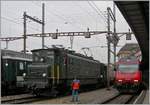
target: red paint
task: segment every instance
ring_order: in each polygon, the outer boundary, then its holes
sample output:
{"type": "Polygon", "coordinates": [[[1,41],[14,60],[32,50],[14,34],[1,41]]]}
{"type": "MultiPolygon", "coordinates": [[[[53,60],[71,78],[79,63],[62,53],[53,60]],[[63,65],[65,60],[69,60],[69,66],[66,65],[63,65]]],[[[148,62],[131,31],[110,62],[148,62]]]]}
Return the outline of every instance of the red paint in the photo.
{"type": "Polygon", "coordinates": [[[138,80],[138,82],[141,82],[141,78],[142,80],[141,76],[142,78],[141,71],[136,71],[131,73],[127,72],[124,72],[116,71],[115,78],[116,82],[120,82],[120,81],[117,80],[123,80],[121,82],[124,83],[134,83],[134,80],[138,80]]]}
{"type": "MultiPolygon", "coordinates": [[[[116,83],[123,83],[121,84],[126,83],[140,83],[142,80],[142,73],[139,69],[134,71],[135,72],[121,71],[118,69],[117,70],[115,73],[115,79],[116,83]]],[[[125,60],[119,60],[119,62],[117,62],[118,67],[120,64],[130,65],[135,64],[139,65],[140,64],[139,60],[137,60],[131,61],[133,60],[128,61],[124,59],[125,60]]]]}

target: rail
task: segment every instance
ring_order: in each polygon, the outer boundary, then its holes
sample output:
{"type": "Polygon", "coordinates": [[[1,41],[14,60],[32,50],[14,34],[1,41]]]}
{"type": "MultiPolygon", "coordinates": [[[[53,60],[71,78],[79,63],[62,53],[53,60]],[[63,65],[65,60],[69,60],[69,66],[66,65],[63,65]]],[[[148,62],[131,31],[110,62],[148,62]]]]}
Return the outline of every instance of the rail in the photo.
{"type": "Polygon", "coordinates": [[[129,94],[130,93],[126,94],[128,93],[124,94],[119,94],[115,96],[113,96],[113,97],[102,102],[99,104],[142,104],[145,96],[146,95],[146,91],[144,90],[143,89],[140,93],[136,93],[136,94],[131,93],[129,94]]]}
{"type": "Polygon", "coordinates": [[[142,90],[140,94],[133,103],[134,104],[142,104],[146,94],[146,90],[142,90]]]}

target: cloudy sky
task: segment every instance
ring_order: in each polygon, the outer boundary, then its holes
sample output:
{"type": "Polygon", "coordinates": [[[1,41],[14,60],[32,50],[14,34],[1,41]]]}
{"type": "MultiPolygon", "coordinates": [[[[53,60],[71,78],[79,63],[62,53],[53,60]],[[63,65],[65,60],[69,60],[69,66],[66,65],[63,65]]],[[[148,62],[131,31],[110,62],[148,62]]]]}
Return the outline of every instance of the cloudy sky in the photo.
{"type": "MultiPolygon", "coordinates": [[[[91,31],[106,31],[107,29],[107,23],[106,25],[107,19],[105,18],[106,14],[106,11],[107,7],[113,7],[113,2],[111,1],[44,1],[45,5],[45,19],[46,23],[45,28],[45,32],[56,32],[57,27],[59,31],[59,32],[63,32],[76,31],[74,32],[82,31],[86,31],[88,26],[91,31]]],[[[26,11],[28,15],[33,16],[31,17],[35,16],[40,19],[41,19],[42,15],[42,10],[41,8],[43,1],[1,1],[1,37],[11,37],[18,36],[18,37],[23,35],[23,12],[26,11]]],[[[92,54],[94,58],[101,61],[102,62],[106,63],[107,61],[107,47],[102,48],[100,47],[93,47],[96,46],[105,46],[107,45],[106,38],[105,34],[100,34],[102,35],[93,36],[89,39],[85,39],[84,37],[74,37],[73,50],[77,51],[75,52],[83,53],[82,49],[80,48],[86,47],[90,47],[91,52],[92,53],[88,52],[88,56],[92,54]]],[[[129,27],[125,20],[119,11],[117,7],[116,10],[116,20],[117,18],[116,28],[117,32],[127,32],[129,28],[129,27]]],[[[45,45],[49,46],[58,44],[62,45],[66,48],[70,47],[70,38],[68,37],[60,37],[56,40],[57,39],[47,38],[45,40],[45,45]]],[[[28,37],[27,42],[27,50],[29,50],[41,48],[41,38],[36,38],[28,37]]],[[[41,33],[41,25],[29,20],[27,20],[27,34],[34,33],[41,33]]],[[[20,51],[23,49],[23,40],[21,39],[22,40],[18,40],[11,42],[9,42],[9,49],[13,50],[20,51]]],[[[131,41],[127,41],[125,40],[125,36],[122,36],[118,44],[122,46],[126,43],[138,43],[133,35],[131,41]]],[[[1,48],[5,48],[5,42],[1,42],[1,48]]],[[[111,30],[113,29],[113,25],[111,21],[111,30]]],[[[117,47],[117,52],[118,52],[121,47],[117,47]]]]}

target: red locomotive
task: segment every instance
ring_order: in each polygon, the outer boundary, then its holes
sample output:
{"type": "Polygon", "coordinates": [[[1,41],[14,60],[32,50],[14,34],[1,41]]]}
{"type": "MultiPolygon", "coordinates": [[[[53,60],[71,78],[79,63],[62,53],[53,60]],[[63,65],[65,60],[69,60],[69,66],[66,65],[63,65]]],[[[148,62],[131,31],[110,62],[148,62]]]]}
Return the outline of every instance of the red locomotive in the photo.
{"type": "Polygon", "coordinates": [[[140,88],[140,87],[142,80],[142,73],[139,68],[140,62],[138,59],[134,58],[123,58],[119,60],[117,64],[117,68],[115,74],[115,85],[120,92],[125,92],[123,91],[132,92],[137,92],[140,88]]]}

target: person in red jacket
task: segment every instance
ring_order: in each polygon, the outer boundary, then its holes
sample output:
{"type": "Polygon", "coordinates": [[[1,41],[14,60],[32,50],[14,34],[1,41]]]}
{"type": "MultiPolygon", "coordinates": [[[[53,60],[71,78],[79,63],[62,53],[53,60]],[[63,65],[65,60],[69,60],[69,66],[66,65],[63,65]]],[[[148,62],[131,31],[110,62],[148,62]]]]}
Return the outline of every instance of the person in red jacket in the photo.
{"type": "Polygon", "coordinates": [[[80,81],[75,78],[72,83],[72,101],[75,102],[73,101],[78,102],[79,100],[78,93],[80,86],[80,81]]]}

